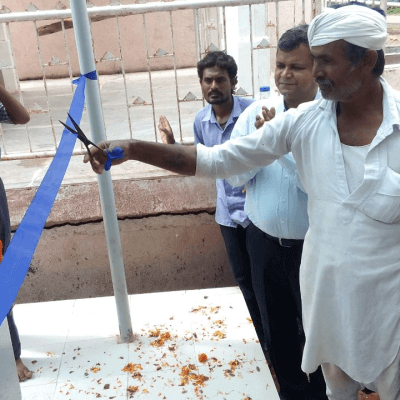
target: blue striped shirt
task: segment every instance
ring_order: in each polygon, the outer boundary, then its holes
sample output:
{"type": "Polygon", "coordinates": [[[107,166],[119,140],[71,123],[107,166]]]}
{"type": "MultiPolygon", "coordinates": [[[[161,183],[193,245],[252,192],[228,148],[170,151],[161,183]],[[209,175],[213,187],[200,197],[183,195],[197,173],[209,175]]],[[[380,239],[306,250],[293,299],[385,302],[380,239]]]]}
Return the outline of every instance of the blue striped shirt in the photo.
{"type": "MultiPolygon", "coordinates": [[[[194,136],[195,144],[201,143],[209,148],[217,144],[221,144],[230,139],[232,131],[236,122],[241,114],[254,100],[233,96],[233,106],[231,114],[223,130],[219,124],[212,109],[212,105],[208,104],[201,110],[196,115],[194,123],[194,136]]],[[[216,182],[217,193],[216,212],[215,219],[218,224],[230,227],[235,227],[239,224],[244,227],[250,223],[244,209],[246,195],[242,193],[244,183],[239,187],[233,187],[225,180],[218,179],[216,182]]]]}

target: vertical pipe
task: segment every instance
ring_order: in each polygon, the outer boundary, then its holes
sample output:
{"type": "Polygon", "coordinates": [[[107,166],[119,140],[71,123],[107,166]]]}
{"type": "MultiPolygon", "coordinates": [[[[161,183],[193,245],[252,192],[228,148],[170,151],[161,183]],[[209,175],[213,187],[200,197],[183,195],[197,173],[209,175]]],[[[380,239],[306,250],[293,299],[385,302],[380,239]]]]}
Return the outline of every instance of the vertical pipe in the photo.
{"type": "Polygon", "coordinates": [[[254,74],[254,45],[253,41],[252,12],[252,7],[253,6],[249,5],[249,21],[250,41],[250,46],[251,68],[252,88],[252,96],[254,100],[256,97],[256,88],[254,87],[255,83],[254,74]]]}
{"type": "Polygon", "coordinates": [[[177,75],[176,58],[174,42],[174,35],[173,26],[172,13],[170,10],[169,15],[170,22],[171,38],[172,52],[173,56],[174,72],[175,79],[176,97],[178,113],[179,130],[180,134],[180,139],[181,143],[183,142],[182,133],[181,113],[180,106],[179,95],[178,80],[177,75]]]}
{"type": "Polygon", "coordinates": [[[194,15],[194,28],[195,32],[196,50],[196,58],[197,62],[200,61],[201,57],[201,46],[200,41],[199,24],[198,9],[193,9],[194,15]]]}
{"type": "MultiPolygon", "coordinates": [[[[119,231],[118,223],[111,177],[111,173],[106,173],[98,176],[98,180],[101,203],[104,220],[106,238],[117,310],[121,340],[125,342],[133,341],[133,337],[126,282],[119,231]]],[[[95,70],[95,64],[90,31],[89,20],[87,12],[86,3],[80,0],[72,0],[70,2],[77,48],[79,58],[81,74],[85,74],[95,70]]],[[[105,130],[98,83],[88,79],[86,83],[86,101],[92,137],[95,142],[99,142],[105,139],[105,130]]]]}
{"type": "Polygon", "coordinates": [[[224,50],[227,55],[227,43],[226,26],[226,16],[225,7],[226,6],[222,7],[223,17],[223,26],[224,32],[223,30],[224,42],[224,50]]]}
{"type": "Polygon", "coordinates": [[[278,0],[275,0],[275,4],[276,18],[276,34],[277,44],[279,40],[279,8],[279,4],[278,0]]]}
{"type": "Polygon", "coordinates": [[[118,33],[118,41],[120,49],[120,57],[121,67],[123,78],[125,95],[125,99],[127,111],[128,123],[129,125],[130,139],[132,139],[132,126],[130,114],[130,110],[129,103],[127,85],[126,79],[126,75],[124,61],[123,51],[120,26],[119,19],[120,18],[116,17],[116,21],[118,33]]]}
{"type": "Polygon", "coordinates": [[[146,54],[147,66],[149,77],[150,90],[153,120],[155,139],[156,143],[158,141],[157,136],[157,131],[155,113],[155,108],[153,90],[152,78],[151,71],[149,51],[148,44],[146,23],[145,14],[142,14],[143,20],[143,26],[145,38],[146,54]]]}
{"type": "MultiPolygon", "coordinates": [[[[39,55],[40,64],[42,72],[43,78],[44,87],[46,95],[46,98],[49,115],[50,124],[51,126],[54,143],[54,148],[56,151],[57,147],[57,140],[54,125],[52,114],[53,114],[52,111],[49,99],[49,96],[47,84],[47,80],[42,54],[40,43],[40,38],[39,38],[37,25],[35,21],[37,20],[33,21],[34,25],[38,51],[39,55]]],[[[31,144],[29,135],[28,134],[30,148],[31,144]]],[[[30,151],[32,152],[32,147],[30,151]]]]}
{"type": "MultiPolygon", "coordinates": [[[[10,31],[10,25],[8,21],[5,25],[6,27],[7,40],[8,38],[10,45],[12,63],[12,67],[14,72],[17,77],[17,85],[19,96],[19,100],[24,107],[24,104],[21,87],[20,86],[20,82],[18,73],[17,69],[16,58],[14,54],[14,49],[11,32],[10,31]]],[[[30,153],[32,153],[32,146],[29,133],[28,126],[29,125],[25,124],[25,129],[29,145],[30,153]]],[[[3,140],[4,150],[5,154],[7,154],[4,141],[3,140]]],[[[3,135],[3,131],[1,127],[1,131],[3,135]]]]}

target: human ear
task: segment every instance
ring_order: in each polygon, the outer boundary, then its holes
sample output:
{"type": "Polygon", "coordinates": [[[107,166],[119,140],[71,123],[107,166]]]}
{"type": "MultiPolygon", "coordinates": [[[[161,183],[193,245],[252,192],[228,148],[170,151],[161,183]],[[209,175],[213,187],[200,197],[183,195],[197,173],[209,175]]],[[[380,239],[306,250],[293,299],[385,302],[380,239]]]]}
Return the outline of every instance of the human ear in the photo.
{"type": "Polygon", "coordinates": [[[378,60],[378,55],[377,51],[373,50],[367,50],[365,54],[362,62],[363,68],[364,68],[369,71],[372,72],[378,60]]]}
{"type": "Polygon", "coordinates": [[[234,90],[236,86],[238,82],[238,81],[237,77],[235,77],[231,79],[231,84],[233,88],[234,90]]]}

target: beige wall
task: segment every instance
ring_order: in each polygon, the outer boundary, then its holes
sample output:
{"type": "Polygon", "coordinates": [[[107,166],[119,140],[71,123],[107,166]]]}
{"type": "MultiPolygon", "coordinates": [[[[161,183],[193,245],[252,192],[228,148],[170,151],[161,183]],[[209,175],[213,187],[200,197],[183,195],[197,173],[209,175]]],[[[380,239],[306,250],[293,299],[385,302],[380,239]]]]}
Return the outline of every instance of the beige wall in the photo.
{"type": "MultiPolygon", "coordinates": [[[[34,24],[30,22],[10,23],[14,52],[20,80],[42,78],[41,70],[34,24]]],[[[145,71],[147,67],[143,19],[141,15],[123,17],[119,19],[122,39],[122,53],[126,72],[145,71]]],[[[194,23],[192,10],[184,10],[173,13],[174,41],[176,56],[177,67],[182,68],[196,66],[194,23]]],[[[100,60],[107,51],[120,59],[121,54],[118,43],[118,32],[115,18],[92,23],[92,33],[95,45],[95,59],[100,60]]],[[[160,47],[172,54],[172,44],[169,17],[169,13],[153,13],[146,17],[149,51],[152,56],[160,47]]],[[[40,44],[44,64],[48,63],[55,56],[63,62],[67,61],[62,31],[49,35],[40,37],[40,44]]],[[[66,33],[67,44],[70,53],[73,76],[79,75],[79,69],[73,29],[68,29],[66,33]]],[[[121,71],[121,61],[104,61],[97,63],[98,72],[104,74],[117,73],[121,71]]],[[[14,12],[26,11],[32,0],[4,0],[0,3],[14,12]]],[[[68,77],[68,65],[45,66],[45,73],[48,78],[68,77]]],[[[173,68],[173,59],[168,57],[150,60],[152,70],[160,70],[173,68]]],[[[32,1],[39,10],[46,10],[55,9],[59,0],[36,0],[32,1]]],[[[95,6],[109,5],[109,0],[91,0],[95,6]]],[[[40,27],[56,21],[40,21],[36,25],[40,27]]],[[[129,4],[138,2],[134,1],[121,0],[121,4],[129,4]]],[[[69,1],[63,0],[64,5],[69,6],[69,1]]]]}

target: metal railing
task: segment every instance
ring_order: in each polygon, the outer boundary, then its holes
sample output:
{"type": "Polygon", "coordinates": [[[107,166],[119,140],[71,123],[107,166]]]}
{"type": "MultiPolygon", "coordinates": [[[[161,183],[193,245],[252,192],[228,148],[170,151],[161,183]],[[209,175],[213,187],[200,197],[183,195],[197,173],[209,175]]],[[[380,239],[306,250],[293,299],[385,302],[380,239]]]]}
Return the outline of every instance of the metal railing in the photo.
{"type": "MultiPolygon", "coordinates": [[[[193,10],[192,18],[194,27],[195,45],[190,51],[195,55],[194,60],[199,60],[206,52],[217,48],[227,52],[227,39],[229,35],[229,27],[226,20],[226,13],[228,9],[244,6],[248,9],[249,22],[246,34],[253,44],[253,18],[252,7],[264,4],[268,22],[265,29],[270,38],[270,42],[265,41],[251,45],[251,62],[252,88],[242,91],[241,95],[254,96],[254,53],[261,50],[274,49],[280,33],[298,23],[310,20],[321,7],[320,2],[313,0],[310,5],[303,0],[290,1],[285,0],[211,0],[160,2],[153,2],[142,4],[120,5],[118,1],[112,0],[109,6],[87,8],[92,27],[93,45],[96,49],[97,37],[93,33],[93,24],[97,21],[111,18],[115,20],[117,56],[113,55],[113,51],[108,51],[96,62],[98,66],[103,63],[118,63],[120,72],[114,75],[121,79],[124,93],[120,95],[123,100],[125,113],[121,118],[126,123],[129,138],[135,137],[134,128],[139,127],[135,116],[145,113],[149,114],[152,122],[146,125],[149,132],[153,130],[153,139],[158,141],[157,122],[156,115],[163,111],[162,105],[156,105],[155,94],[159,89],[154,87],[153,77],[157,71],[153,70],[152,63],[154,59],[171,59],[173,64],[174,98],[173,100],[180,140],[182,141],[185,134],[191,135],[191,126],[194,111],[201,108],[202,96],[191,91],[182,96],[182,89],[178,77],[180,71],[177,61],[176,35],[174,15],[183,10],[193,10]],[[120,22],[120,18],[134,15],[141,16],[145,49],[146,65],[148,80],[148,100],[138,95],[132,102],[129,95],[131,88],[127,78],[126,55],[129,50],[124,43],[135,38],[125,38],[120,22]],[[151,52],[149,40],[154,41],[148,27],[148,18],[151,13],[157,13],[168,19],[171,50],[160,48],[155,52],[151,52]],[[218,17],[214,27],[207,16],[214,11],[218,17]],[[285,3],[285,19],[281,21],[281,6],[285,3]],[[187,108],[187,102],[194,102],[193,107],[187,108]],[[292,13],[289,19],[288,13],[292,13]],[[151,112],[146,111],[150,107],[151,112]]],[[[5,24],[6,38],[9,42],[11,55],[8,62],[0,57],[0,67],[2,71],[11,70],[18,76],[18,65],[24,61],[16,58],[13,44],[14,39],[9,25],[31,21],[37,47],[37,55],[41,70],[44,93],[44,100],[41,105],[34,103],[30,109],[32,122],[24,128],[3,126],[0,130],[3,159],[19,159],[51,156],[55,153],[62,131],[57,122],[60,112],[54,105],[52,85],[54,81],[48,78],[50,69],[64,66],[68,71],[66,75],[71,83],[74,74],[71,64],[71,39],[68,39],[67,31],[72,25],[70,9],[62,9],[39,11],[32,3],[26,12],[13,13],[3,7],[0,22],[5,24]],[[52,29],[63,33],[55,38],[65,53],[65,60],[60,62],[60,57],[52,56],[48,62],[44,61],[42,39],[52,29]],[[31,131],[42,127],[42,135],[50,133],[51,138],[45,145],[34,146],[31,131]],[[52,21],[52,23],[38,28],[37,21],[52,21]],[[17,129],[20,135],[15,146],[15,133],[17,129]],[[24,138],[21,133],[21,129],[25,129],[24,138]]],[[[20,91],[28,83],[16,80],[21,102],[25,103],[26,91],[20,91]]],[[[108,138],[115,137],[111,127],[106,124],[106,133],[108,138]]],[[[78,144],[73,154],[83,154],[83,148],[78,144]]],[[[103,76],[99,76],[100,94],[101,90],[103,76]]],[[[71,84],[71,94],[65,93],[66,98],[72,96],[73,88],[71,84]]],[[[198,77],[193,73],[193,78],[196,83],[198,77]]],[[[271,51],[272,59],[275,51],[271,51]]]]}

